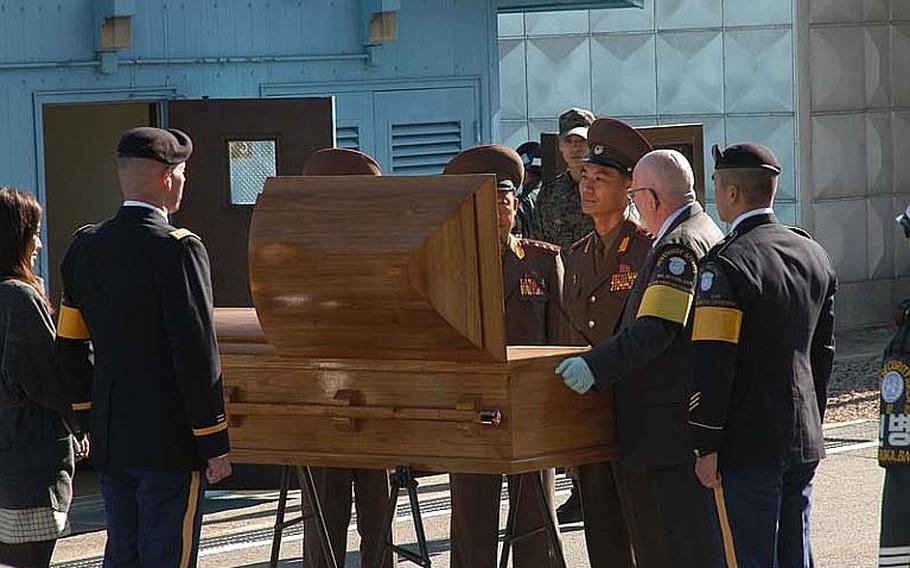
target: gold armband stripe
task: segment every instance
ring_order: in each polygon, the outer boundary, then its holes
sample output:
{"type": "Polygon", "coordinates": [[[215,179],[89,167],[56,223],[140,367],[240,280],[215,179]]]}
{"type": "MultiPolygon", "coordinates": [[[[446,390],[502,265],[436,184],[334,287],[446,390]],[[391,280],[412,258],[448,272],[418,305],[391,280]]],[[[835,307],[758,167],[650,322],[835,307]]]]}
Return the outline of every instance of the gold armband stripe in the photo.
{"type": "Polygon", "coordinates": [[[58,336],[68,339],[81,340],[86,340],[90,338],[89,332],[81,313],[78,309],[65,305],[61,305],[57,331],[58,336]]]}
{"type": "Polygon", "coordinates": [[[652,284],[646,289],[636,317],[640,318],[648,316],[655,317],[676,323],[685,326],[688,319],[689,310],[693,300],[693,295],[689,292],[661,284],[652,284]]]}
{"type": "Polygon", "coordinates": [[[192,431],[194,435],[198,437],[201,436],[205,436],[217,433],[227,429],[228,425],[226,421],[215,425],[208,427],[196,429],[195,427],[192,431]]]}
{"type": "Polygon", "coordinates": [[[92,401],[87,401],[89,402],[85,402],[73,403],[71,406],[73,411],[81,411],[90,410],[92,407],[92,401]]]}
{"type": "Polygon", "coordinates": [[[722,341],[735,344],[739,343],[743,312],[739,309],[720,307],[697,307],[695,310],[692,341],[722,341]]]}

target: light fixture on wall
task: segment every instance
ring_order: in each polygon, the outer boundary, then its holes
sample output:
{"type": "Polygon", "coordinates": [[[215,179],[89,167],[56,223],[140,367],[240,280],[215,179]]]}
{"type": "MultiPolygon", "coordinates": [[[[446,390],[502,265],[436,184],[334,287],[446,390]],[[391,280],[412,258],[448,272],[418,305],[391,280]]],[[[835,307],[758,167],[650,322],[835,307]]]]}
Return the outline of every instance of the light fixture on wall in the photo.
{"type": "Polygon", "coordinates": [[[117,73],[118,51],[132,48],[132,20],[135,10],[134,0],[92,0],[91,5],[95,49],[101,64],[100,71],[105,74],[117,73]]]}
{"type": "Polygon", "coordinates": [[[132,16],[112,16],[104,19],[101,28],[100,36],[101,44],[101,50],[106,51],[125,49],[130,48],[132,44],[131,25],[132,16]]]}

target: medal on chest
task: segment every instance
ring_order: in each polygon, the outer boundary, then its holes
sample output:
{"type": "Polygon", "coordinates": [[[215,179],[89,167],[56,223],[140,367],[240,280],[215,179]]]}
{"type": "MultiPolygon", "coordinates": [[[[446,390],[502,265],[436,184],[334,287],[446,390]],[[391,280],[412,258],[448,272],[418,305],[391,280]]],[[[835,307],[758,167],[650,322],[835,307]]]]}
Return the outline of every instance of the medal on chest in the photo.
{"type": "Polygon", "coordinates": [[[520,292],[521,296],[543,296],[545,295],[543,283],[532,275],[528,274],[524,274],[520,280],[520,292]]]}
{"type": "Polygon", "coordinates": [[[637,276],[637,272],[633,271],[630,265],[625,264],[621,264],[617,273],[613,274],[611,281],[610,292],[623,291],[627,291],[632,289],[637,276]]]}

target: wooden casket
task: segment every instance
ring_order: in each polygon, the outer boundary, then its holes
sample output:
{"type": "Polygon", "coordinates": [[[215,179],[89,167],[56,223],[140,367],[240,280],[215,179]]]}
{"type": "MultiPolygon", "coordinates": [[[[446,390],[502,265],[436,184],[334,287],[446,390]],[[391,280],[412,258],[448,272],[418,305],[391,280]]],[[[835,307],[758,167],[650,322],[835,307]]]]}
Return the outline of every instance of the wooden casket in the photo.
{"type": "Polygon", "coordinates": [[[514,473],[615,458],[610,400],[603,393],[580,396],[566,388],[553,369],[564,356],[581,350],[573,347],[505,347],[501,259],[497,234],[494,175],[411,177],[278,177],[269,179],[254,209],[250,230],[249,263],[254,309],[216,308],[216,325],[222,358],[233,459],[241,463],[390,468],[401,465],[427,471],[514,473]]]}

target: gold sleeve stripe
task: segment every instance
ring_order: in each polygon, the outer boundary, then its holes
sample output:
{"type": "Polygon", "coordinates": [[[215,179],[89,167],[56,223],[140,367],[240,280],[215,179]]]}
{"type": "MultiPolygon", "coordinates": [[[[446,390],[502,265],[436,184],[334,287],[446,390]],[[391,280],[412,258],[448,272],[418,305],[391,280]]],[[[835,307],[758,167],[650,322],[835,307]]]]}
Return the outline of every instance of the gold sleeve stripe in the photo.
{"type": "Polygon", "coordinates": [[[689,292],[661,284],[651,284],[645,292],[637,314],[637,318],[648,316],[655,317],[683,325],[687,323],[689,311],[693,300],[693,295],[689,292]]]}
{"type": "Polygon", "coordinates": [[[722,341],[737,344],[739,343],[743,312],[733,308],[707,306],[695,308],[694,323],[692,337],[692,341],[722,341]]]}
{"type": "Polygon", "coordinates": [[[66,339],[85,340],[90,338],[90,335],[81,313],[78,309],[70,307],[65,305],[61,305],[57,331],[57,335],[66,339]]]}
{"type": "Polygon", "coordinates": [[[87,401],[89,402],[85,402],[73,403],[71,406],[73,411],[81,411],[90,410],[92,407],[92,401],[87,401]]]}
{"type": "Polygon", "coordinates": [[[228,425],[226,421],[209,427],[193,429],[193,434],[198,437],[205,436],[217,433],[227,429],[228,425]]]}

